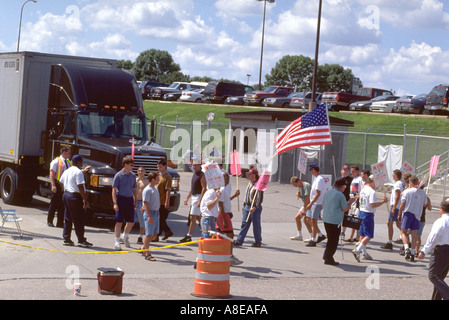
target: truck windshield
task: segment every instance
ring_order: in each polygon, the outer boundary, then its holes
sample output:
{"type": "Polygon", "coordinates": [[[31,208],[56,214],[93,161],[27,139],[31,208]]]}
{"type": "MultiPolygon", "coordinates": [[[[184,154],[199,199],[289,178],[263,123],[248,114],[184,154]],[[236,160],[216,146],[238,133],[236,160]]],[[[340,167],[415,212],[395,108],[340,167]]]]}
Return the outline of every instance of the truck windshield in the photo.
{"type": "Polygon", "coordinates": [[[78,134],[82,137],[100,137],[123,138],[135,138],[139,140],[144,140],[144,119],[134,115],[119,113],[85,112],[79,112],[77,118],[78,134]]]}
{"type": "Polygon", "coordinates": [[[272,86],[268,86],[270,87],[265,88],[264,92],[268,92],[272,93],[270,92],[275,92],[277,88],[278,87],[272,86]]]}

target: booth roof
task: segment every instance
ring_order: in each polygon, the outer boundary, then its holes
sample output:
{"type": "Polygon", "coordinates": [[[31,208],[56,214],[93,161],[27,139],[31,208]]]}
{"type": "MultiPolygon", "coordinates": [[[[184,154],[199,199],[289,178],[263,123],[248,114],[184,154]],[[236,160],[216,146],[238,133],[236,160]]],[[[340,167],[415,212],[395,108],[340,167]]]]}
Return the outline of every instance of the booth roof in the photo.
{"type": "MultiPolygon", "coordinates": [[[[260,111],[238,112],[225,113],[225,117],[230,119],[241,120],[254,120],[273,121],[277,119],[279,121],[286,121],[290,122],[296,120],[306,113],[295,111],[281,111],[264,110],[260,111]]],[[[330,125],[335,126],[352,127],[354,126],[354,122],[333,117],[329,116],[330,125]]]]}

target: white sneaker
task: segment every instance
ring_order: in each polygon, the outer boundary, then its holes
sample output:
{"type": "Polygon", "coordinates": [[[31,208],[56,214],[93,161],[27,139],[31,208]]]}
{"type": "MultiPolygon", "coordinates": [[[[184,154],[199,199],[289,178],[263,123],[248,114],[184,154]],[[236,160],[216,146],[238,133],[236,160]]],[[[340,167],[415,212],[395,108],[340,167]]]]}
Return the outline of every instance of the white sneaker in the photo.
{"type": "Polygon", "coordinates": [[[124,241],[125,247],[130,248],[130,243],[129,238],[125,238],[123,239],[124,241]]]}
{"type": "Polygon", "coordinates": [[[362,256],[362,260],[373,260],[373,259],[368,253],[362,256]]]}
{"type": "Polygon", "coordinates": [[[230,265],[233,266],[239,265],[243,263],[243,261],[239,260],[239,259],[232,255],[230,259],[230,265]]]}
{"type": "Polygon", "coordinates": [[[303,237],[301,236],[298,235],[290,237],[291,240],[295,240],[302,241],[303,239],[303,237]]]}
{"type": "Polygon", "coordinates": [[[360,252],[356,251],[357,250],[352,250],[352,254],[353,254],[355,259],[359,262],[360,262],[360,252]]]}
{"type": "Polygon", "coordinates": [[[122,251],[122,249],[120,243],[116,243],[115,246],[115,250],[118,251],[122,251]]]}
{"type": "Polygon", "coordinates": [[[345,234],[343,231],[340,235],[340,239],[342,240],[345,239],[345,234]]]}
{"type": "Polygon", "coordinates": [[[311,238],[306,239],[302,240],[306,243],[308,243],[314,239],[311,238]]]}

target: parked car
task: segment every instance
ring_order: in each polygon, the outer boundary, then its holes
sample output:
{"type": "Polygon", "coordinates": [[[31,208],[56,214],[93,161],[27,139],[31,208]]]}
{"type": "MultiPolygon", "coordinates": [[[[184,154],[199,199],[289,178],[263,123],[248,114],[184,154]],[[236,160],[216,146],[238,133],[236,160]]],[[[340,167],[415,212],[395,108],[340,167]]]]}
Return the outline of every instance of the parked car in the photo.
{"type": "Polygon", "coordinates": [[[254,91],[250,93],[246,93],[244,96],[244,104],[247,105],[263,105],[263,101],[267,98],[274,97],[285,97],[292,93],[295,90],[291,87],[277,86],[270,86],[261,91],[254,91]]]}
{"type": "Polygon", "coordinates": [[[400,98],[399,96],[388,96],[387,100],[373,102],[370,107],[370,111],[377,112],[391,113],[396,105],[396,100],[400,98]]]}
{"type": "MultiPolygon", "coordinates": [[[[299,96],[296,96],[292,98],[289,106],[291,108],[300,108],[307,109],[312,97],[312,92],[308,92],[306,93],[305,104],[305,108],[304,105],[303,92],[301,92],[299,96]]],[[[322,103],[322,93],[315,93],[315,100],[318,106],[322,103]]]]}
{"type": "Polygon", "coordinates": [[[192,89],[194,90],[184,91],[183,90],[182,96],[181,94],[180,100],[186,102],[193,102],[200,103],[202,100],[204,89],[192,89]]]}
{"type": "Polygon", "coordinates": [[[428,113],[432,114],[443,113],[447,114],[449,111],[448,107],[449,91],[449,85],[443,85],[441,84],[434,87],[430,92],[426,101],[425,109],[428,113]]]}
{"type": "Polygon", "coordinates": [[[369,100],[359,101],[354,102],[350,104],[349,109],[351,111],[365,111],[367,112],[372,110],[370,108],[373,102],[385,101],[391,99],[392,96],[388,95],[381,95],[383,96],[378,96],[374,98],[369,100]]]}
{"type": "Polygon", "coordinates": [[[185,82],[173,82],[170,86],[160,87],[155,87],[151,89],[151,97],[154,99],[175,100],[179,99],[183,91],[195,89],[201,89],[206,87],[207,83],[201,82],[193,82],[189,83],[185,82]],[[171,94],[166,97],[164,97],[168,94],[171,94]]]}
{"type": "Polygon", "coordinates": [[[234,97],[229,97],[225,100],[224,104],[231,105],[244,105],[244,99],[243,101],[244,96],[232,96],[234,97]]]}
{"type": "Polygon", "coordinates": [[[378,96],[387,95],[393,95],[392,91],[382,89],[366,87],[362,87],[357,89],[354,93],[340,92],[324,92],[322,100],[328,107],[332,107],[332,110],[336,111],[345,110],[349,110],[350,104],[359,101],[364,101],[372,99],[378,96]]]}
{"type": "Polygon", "coordinates": [[[150,81],[140,81],[139,85],[139,89],[140,89],[142,95],[142,99],[151,99],[151,89],[154,87],[166,87],[169,85],[168,84],[160,82],[150,81]]]}
{"type": "Polygon", "coordinates": [[[402,113],[409,113],[422,114],[424,110],[424,108],[428,94],[418,94],[420,95],[410,96],[411,95],[404,96],[396,100],[396,106],[395,106],[393,111],[395,112],[402,113]]]}
{"type": "Polygon", "coordinates": [[[212,103],[224,103],[228,97],[232,97],[243,96],[247,93],[254,91],[254,89],[250,86],[244,85],[240,83],[236,83],[223,81],[211,81],[206,85],[203,97],[203,102],[212,103]]]}
{"type": "Polygon", "coordinates": [[[285,97],[277,97],[267,98],[263,101],[263,105],[266,107],[275,107],[288,108],[292,99],[292,98],[296,97],[303,96],[303,93],[293,92],[291,94],[285,97]]]}

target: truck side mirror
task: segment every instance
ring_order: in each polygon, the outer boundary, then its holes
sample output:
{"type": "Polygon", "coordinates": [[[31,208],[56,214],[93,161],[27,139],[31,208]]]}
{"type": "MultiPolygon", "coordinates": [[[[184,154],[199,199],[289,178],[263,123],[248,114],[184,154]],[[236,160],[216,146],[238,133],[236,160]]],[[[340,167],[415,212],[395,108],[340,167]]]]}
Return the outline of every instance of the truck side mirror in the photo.
{"type": "Polygon", "coordinates": [[[150,140],[154,142],[153,140],[155,140],[156,134],[156,120],[154,119],[151,120],[150,133],[150,138],[151,138],[150,140]]]}

